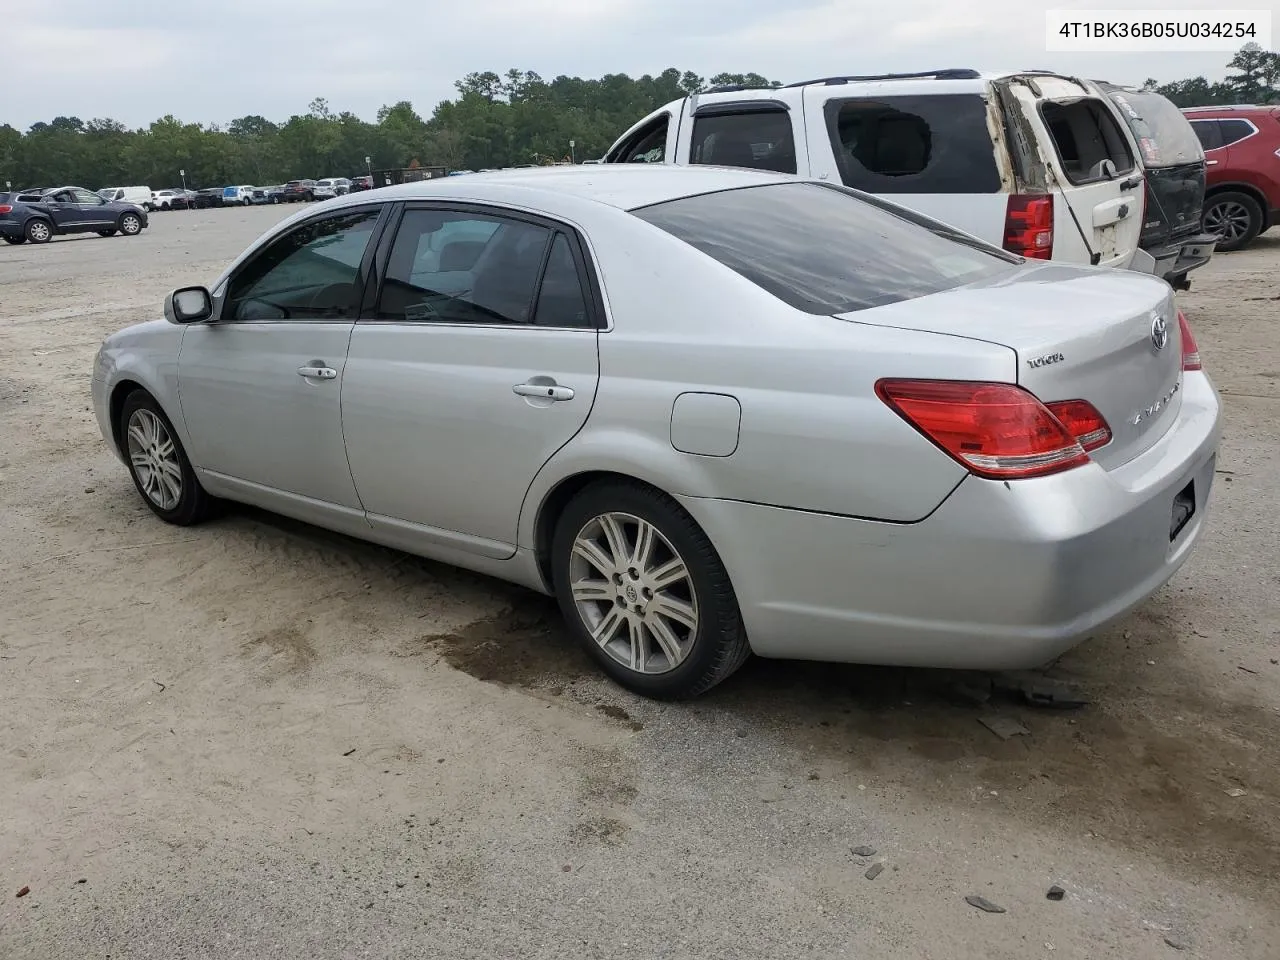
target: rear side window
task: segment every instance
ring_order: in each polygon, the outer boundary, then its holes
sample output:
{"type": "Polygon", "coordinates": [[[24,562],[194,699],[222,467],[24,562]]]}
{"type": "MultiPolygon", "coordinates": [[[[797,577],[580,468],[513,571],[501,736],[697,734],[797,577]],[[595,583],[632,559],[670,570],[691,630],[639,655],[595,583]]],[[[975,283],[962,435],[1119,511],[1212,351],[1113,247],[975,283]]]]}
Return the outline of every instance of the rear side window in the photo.
{"type": "Polygon", "coordinates": [[[797,172],[795,145],[789,113],[783,108],[734,112],[717,108],[714,112],[695,115],[689,163],[758,169],[793,174],[797,172]]]}
{"type": "Polygon", "coordinates": [[[1216,120],[1200,120],[1191,122],[1192,127],[1205,151],[1223,148],[1222,135],[1216,120]]]}
{"type": "Polygon", "coordinates": [[[913,95],[875,99],[833,99],[825,107],[828,130],[843,182],[852,187],[876,194],[911,193],[994,193],[1002,188],[993,143],[987,124],[987,103],[980,95],[913,95]]]}
{"type": "Polygon", "coordinates": [[[946,228],[907,214],[899,215],[891,205],[871,202],[846,189],[811,183],[783,183],[687,197],[634,210],[637,216],[683,240],[795,308],[816,315],[840,314],[917,298],[1016,270],[1016,258],[947,237],[946,228]]]}
{"type": "Polygon", "coordinates": [[[1066,102],[1046,101],[1041,104],[1041,113],[1066,176],[1072,184],[1081,185],[1112,179],[1112,175],[1106,169],[1106,162],[1113,164],[1117,175],[1131,173],[1135,167],[1135,159],[1124,135],[1110,110],[1100,100],[1089,98],[1066,102]]]}
{"type": "Polygon", "coordinates": [[[1217,122],[1224,146],[1229,146],[1245,139],[1255,133],[1256,129],[1251,122],[1241,119],[1222,119],[1217,122]]]}

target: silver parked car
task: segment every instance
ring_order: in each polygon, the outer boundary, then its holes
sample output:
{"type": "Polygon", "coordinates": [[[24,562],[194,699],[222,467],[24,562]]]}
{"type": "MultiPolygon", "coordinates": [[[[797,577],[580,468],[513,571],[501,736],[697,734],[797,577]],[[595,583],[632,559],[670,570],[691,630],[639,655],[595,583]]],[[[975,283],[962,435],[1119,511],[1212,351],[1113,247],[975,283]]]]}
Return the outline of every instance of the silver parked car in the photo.
{"type": "Polygon", "coordinates": [[[991,669],[1042,664],[1145,600],[1181,566],[1203,529],[1219,434],[1219,401],[1167,284],[1135,273],[1025,261],[930,220],[846,188],[777,174],[703,167],[578,166],[436,179],[339,197],[287,219],[252,246],[213,285],[172,292],[161,319],[110,335],[95,360],[92,387],[99,425],[154,513],[173,524],[197,523],[218,498],[235,500],[555,594],[572,629],[610,675],[635,691],[661,697],[697,695],[731,674],[751,652],[770,657],[991,669]]]}

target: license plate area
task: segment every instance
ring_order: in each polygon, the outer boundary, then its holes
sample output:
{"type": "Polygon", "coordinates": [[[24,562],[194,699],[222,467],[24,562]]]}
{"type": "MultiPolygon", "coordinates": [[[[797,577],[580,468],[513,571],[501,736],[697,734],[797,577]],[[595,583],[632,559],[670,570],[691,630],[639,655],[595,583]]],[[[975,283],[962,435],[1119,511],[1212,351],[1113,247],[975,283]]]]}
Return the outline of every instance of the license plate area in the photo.
{"type": "Polygon", "coordinates": [[[1194,480],[1192,480],[1175,496],[1172,507],[1169,538],[1170,542],[1174,541],[1192,518],[1195,512],[1195,501],[1194,480]]]}

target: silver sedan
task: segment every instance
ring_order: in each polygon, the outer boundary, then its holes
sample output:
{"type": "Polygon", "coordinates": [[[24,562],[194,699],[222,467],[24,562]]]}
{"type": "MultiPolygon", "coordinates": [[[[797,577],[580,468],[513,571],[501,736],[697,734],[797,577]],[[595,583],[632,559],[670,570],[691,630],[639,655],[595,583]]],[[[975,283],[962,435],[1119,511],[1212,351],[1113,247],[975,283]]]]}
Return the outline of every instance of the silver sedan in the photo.
{"type": "Polygon", "coordinates": [[[121,330],[104,341],[91,378],[98,421],[149,507],[168,523],[196,524],[222,499],[242,502],[556,595],[571,629],[610,676],[637,692],[662,698],[697,695],[727,677],[749,656],[982,669],[1020,668],[1046,662],[1145,600],[1181,566],[1203,529],[1219,434],[1219,401],[1167,284],[1132,273],[1024,261],[927,219],[841,187],[741,169],[597,166],[476,174],[351,194],[310,208],[274,227],[211,285],[173,291],[162,319],[121,330]]]}

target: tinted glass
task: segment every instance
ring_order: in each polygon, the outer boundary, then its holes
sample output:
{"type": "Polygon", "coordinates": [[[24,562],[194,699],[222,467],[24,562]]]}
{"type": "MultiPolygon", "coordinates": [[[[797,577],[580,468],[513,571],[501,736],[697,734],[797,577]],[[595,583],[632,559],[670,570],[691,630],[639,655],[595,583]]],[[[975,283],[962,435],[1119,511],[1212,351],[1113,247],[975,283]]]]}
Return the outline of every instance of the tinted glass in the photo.
{"type": "Polygon", "coordinates": [[[376,209],[351,212],[302,225],[271,244],[234,277],[229,288],[224,316],[233,320],[355,320],[364,286],[361,265],[379,213],[376,209]]]}
{"type": "Polygon", "coordinates": [[[792,183],[725,191],[679,199],[635,210],[634,214],[674,235],[732,269],[791,306],[813,314],[840,314],[920,297],[1015,270],[1014,259],[996,251],[949,238],[943,226],[862,199],[850,191],[808,183],[792,183]]]}
{"type": "Polygon", "coordinates": [[[1040,109],[1066,176],[1074,184],[1093,183],[1111,179],[1104,171],[1104,161],[1112,161],[1117,175],[1127,174],[1135,168],[1135,161],[1128,143],[1111,112],[1100,100],[1082,99],[1068,102],[1043,102],[1040,109]]]}
{"type": "Polygon", "coordinates": [[[534,319],[535,325],[553,327],[589,327],[593,325],[589,311],[582,281],[568,238],[562,233],[556,233],[539,290],[534,319]]]}
{"type": "Polygon", "coordinates": [[[82,188],[77,188],[71,191],[71,195],[75,202],[96,205],[102,203],[102,198],[95,193],[82,188]]]}
{"type": "Polygon", "coordinates": [[[1112,93],[1111,97],[1120,109],[1142,151],[1144,164],[1149,167],[1170,166],[1203,160],[1203,151],[1199,139],[1181,111],[1168,99],[1159,94],[1124,91],[1112,93]]]}
{"type": "Polygon", "coordinates": [[[790,115],[781,109],[764,112],[726,113],[695,118],[689,163],[759,169],[793,174],[797,172],[795,148],[790,115]]]}
{"type": "Polygon", "coordinates": [[[832,99],[825,107],[829,135],[844,184],[873,193],[994,193],[1001,187],[993,143],[987,127],[987,105],[978,95],[930,95],[864,99],[832,99]]]}
{"type": "Polygon", "coordinates": [[[666,141],[670,118],[669,114],[664,114],[648,126],[639,131],[627,142],[621,145],[618,151],[610,158],[609,162],[636,163],[662,163],[665,157],[666,141]]]}
{"type": "Polygon", "coordinates": [[[1224,146],[1233,144],[1253,134],[1255,130],[1251,123],[1245,120],[1237,119],[1220,119],[1218,123],[1224,146]]]}
{"type": "Polygon", "coordinates": [[[377,319],[386,321],[497,324],[530,323],[537,284],[551,232],[542,226],[480,214],[419,209],[406,211],[393,244],[377,309],[377,319]]]}
{"type": "Polygon", "coordinates": [[[1191,125],[1205,151],[1223,147],[1222,136],[1216,120],[1201,120],[1199,121],[1191,121],[1191,125]]]}

